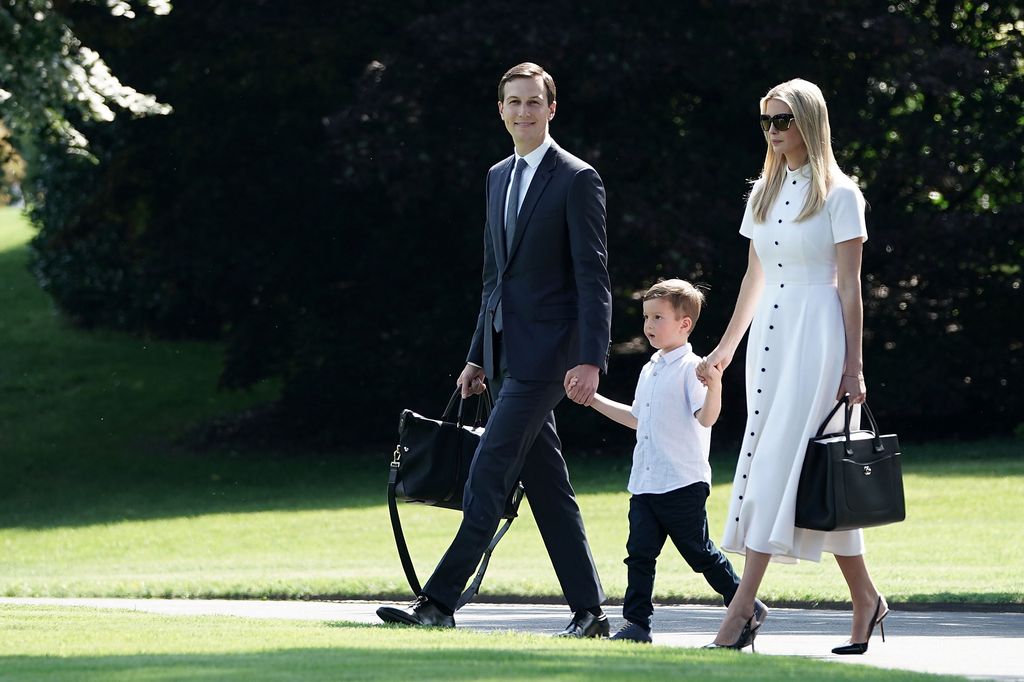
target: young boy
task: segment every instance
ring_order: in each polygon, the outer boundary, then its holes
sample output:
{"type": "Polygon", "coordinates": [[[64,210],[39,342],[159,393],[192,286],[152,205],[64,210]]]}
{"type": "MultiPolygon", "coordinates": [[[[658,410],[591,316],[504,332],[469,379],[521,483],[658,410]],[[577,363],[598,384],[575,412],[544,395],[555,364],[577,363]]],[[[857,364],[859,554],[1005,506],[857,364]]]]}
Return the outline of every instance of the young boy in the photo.
{"type": "Polygon", "coordinates": [[[722,371],[709,367],[706,388],[694,373],[701,359],[687,342],[701,311],[704,295],[688,281],[672,279],[657,283],[643,295],[644,333],[656,352],[641,371],[632,405],[625,405],[596,394],[591,407],[612,420],[638,431],[628,489],[631,494],[627,548],[628,583],[622,611],[626,622],[611,639],[651,643],[652,600],[656,560],[669,537],[687,563],[729,604],[740,581],[729,561],[709,538],[705,502],[710,492],[711,472],[709,457],[711,427],[717,420],[721,411],[722,371]]]}

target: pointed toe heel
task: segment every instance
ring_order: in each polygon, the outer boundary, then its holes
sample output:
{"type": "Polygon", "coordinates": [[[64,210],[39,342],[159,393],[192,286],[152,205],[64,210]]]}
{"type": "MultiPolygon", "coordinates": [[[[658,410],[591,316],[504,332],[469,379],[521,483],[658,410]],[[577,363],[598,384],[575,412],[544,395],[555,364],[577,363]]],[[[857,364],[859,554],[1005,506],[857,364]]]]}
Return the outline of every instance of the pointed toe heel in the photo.
{"type": "Polygon", "coordinates": [[[881,632],[882,641],[885,642],[884,623],[884,619],[889,613],[889,609],[881,594],[878,599],[866,640],[861,643],[849,641],[848,643],[832,649],[832,654],[843,655],[860,655],[867,652],[870,639],[876,626],[878,626],[881,632]],[[885,604],[885,610],[882,612],[883,604],[885,604]]]}
{"type": "Polygon", "coordinates": [[[866,653],[868,646],[868,642],[860,643],[852,643],[852,642],[832,649],[832,654],[843,655],[860,655],[866,653]]]}

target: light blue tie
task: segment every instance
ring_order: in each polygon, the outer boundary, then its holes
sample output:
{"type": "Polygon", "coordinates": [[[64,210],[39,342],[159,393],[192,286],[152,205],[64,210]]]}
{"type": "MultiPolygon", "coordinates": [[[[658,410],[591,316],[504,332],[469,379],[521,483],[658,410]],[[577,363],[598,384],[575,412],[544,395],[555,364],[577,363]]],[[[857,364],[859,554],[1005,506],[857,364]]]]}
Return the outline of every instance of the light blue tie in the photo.
{"type": "MultiPolygon", "coordinates": [[[[527,165],[525,158],[520,158],[516,165],[512,179],[507,205],[505,219],[506,255],[506,259],[510,252],[514,237],[519,207],[519,201],[522,173],[527,165]]],[[[501,332],[503,328],[502,307],[500,299],[496,308],[494,319],[494,327],[496,331],[501,332]]]]}
{"type": "Polygon", "coordinates": [[[506,211],[505,222],[506,246],[506,254],[511,247],[516,229],[516,223],[519,210],[519,198],[521,183],[522,173],[527,165],[525,158],[520,158],[517,162],[511,184],[511,188],[506,211]]]}

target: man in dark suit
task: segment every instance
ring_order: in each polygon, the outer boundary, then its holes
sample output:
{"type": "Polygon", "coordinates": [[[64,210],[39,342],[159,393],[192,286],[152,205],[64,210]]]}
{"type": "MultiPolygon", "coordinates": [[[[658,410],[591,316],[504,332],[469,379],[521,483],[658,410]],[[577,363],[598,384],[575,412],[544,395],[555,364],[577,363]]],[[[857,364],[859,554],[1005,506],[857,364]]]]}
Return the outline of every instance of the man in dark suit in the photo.
{"type": "Polygon", "coordinates": [[[498,526],[508,495],[521,479],[565,598],[575,614],[561,636],[606,637],[610,628],[600,606],[605,599],[561,450],[552,409],[567,395],[580,405],[591,405],[602,371],[606,371],[610,335],[611,301],[607,261],[605,194],[601,178],[591,166],[561,149],[549,136],[549,123],[556,111],[555,80],[536,64],[524,63],[511,68],[500,80],[498,111],[515,144],[515,153],[491,168],[487,177],[482,301],[466,365],[457,381],[464,397],[484,391],[485,377],[498,389],[497,400],[472,464],[464,496],[463,520],[457,535],[417,599],[407,608],[383,606],[376,612],[385,622],[453,627],[456,603],[498,526]]]}

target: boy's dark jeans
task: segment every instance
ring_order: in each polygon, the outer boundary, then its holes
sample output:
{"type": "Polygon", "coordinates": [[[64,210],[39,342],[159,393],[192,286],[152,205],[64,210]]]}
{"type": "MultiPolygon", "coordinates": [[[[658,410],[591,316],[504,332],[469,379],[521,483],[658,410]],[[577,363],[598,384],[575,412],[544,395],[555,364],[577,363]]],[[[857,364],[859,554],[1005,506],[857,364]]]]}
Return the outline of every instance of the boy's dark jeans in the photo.
{"type": "Polygon", "coordinates": [[[683,558],[694,572],[701,573],[711,587],[723,597],[727,606],[736,592],[739,580],[730,562],[709,538],[705,504],[711,490],[706,483],[699,482],[666,493],[634,495],[630,497],[628,555],[624,562],[628,568],[628,583],[623,605],[623,618],[650,630],[653,609],[652,600],[656,561],[667,538],[671,539],[683,558]]]}

